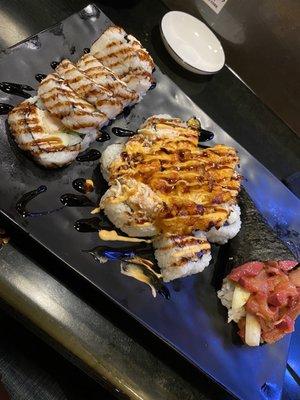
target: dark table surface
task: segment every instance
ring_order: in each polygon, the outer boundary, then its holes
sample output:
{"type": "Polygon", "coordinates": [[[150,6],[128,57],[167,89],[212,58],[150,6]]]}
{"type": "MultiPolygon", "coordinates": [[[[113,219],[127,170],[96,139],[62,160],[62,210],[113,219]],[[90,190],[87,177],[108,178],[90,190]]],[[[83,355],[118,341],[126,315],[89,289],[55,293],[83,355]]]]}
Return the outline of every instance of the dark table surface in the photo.
{"type": "MultiPolygon", "coordinates": [[[[178,357],[158,343],[155,339],[104,299],[99,300],[95,293],[74,276],[67,275],[56,260],[47,258],[25,238],[13,235],[12,243],[3,249],[0,264],[0,297],[4,300],[3,306],[19,317],[24,323],[78,366],[86,371],[119,396],[120,391],[133,398],[152,399],[211,399],[226,398],[225,393],[206,378],[200,375],[178,357]]],[[[300,170],[300,139],[280,120],[226,68],[216,75],[211,77],[194,75],[183,70],[172,61],[163,46],[159,34],[159,22],[168,9],[159,1],[144,0],[140,1],[113,1],[95,2],[113,21],[138,37],[148,49],[161,70],[172,78],[191,98],[225,130],[280,179],[284,179],[300,170]]],[[[2,0],[0,7],[0,47],[5,48],[52,25],[84,7],[88,2],[80,0],[35,0],[2,0]]],[[[286,380],[292,390],[293,380],[286,380]]]]}

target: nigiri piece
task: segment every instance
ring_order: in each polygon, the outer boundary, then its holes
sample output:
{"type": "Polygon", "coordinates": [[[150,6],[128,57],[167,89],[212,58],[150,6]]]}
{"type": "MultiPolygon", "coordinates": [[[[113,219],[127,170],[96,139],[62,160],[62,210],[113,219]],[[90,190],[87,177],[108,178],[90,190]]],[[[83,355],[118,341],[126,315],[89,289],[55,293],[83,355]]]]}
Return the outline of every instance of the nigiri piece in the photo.
{"type": "Polygon", "coordinates": [[[86,147],[100,135],[99,129],[109,121],[106,115],[96,110],[94,106],[82,99],[68,86],[64,82],[56,73],[53,74],[49,74],[41,83],[38,88],[38,95],[42,101],[44,106],[50,113],[52,115],[60,119],[62,123],[68,130],[86,134],[85,141],[85,145],[86,147]]]}
{"type": "Polygon", "coordinates": [[[147,51],[136,38],[131,35],[129,35],[120,27],[113,26],[107,29],[91,47],[91,54],[99,60],[104,65],[109,68],[122,80],[126,83],[129,88],[134,90],[143,96],[152,85],[154,81],[152,74],[154,67],[154,63],[151,57],[147,51]]]}
{"type": "Polygon", "coordinates": [[[77,63],[77,68],[81,71],[90,79],[94,82],[100,85],[106,89],[112,92],[115,99],[121,102],[123,108],[130,106],[136,103],[139,99],[138,93],[128,88],[126,84],[115,75],[110,69],[106,67],[98,60],[94,56],[90,54],[84,54],[77,63]]]}
{"type": "Polygon", "coordinates": [[[72,132],[66,132],[64,127],[60,120],[52,116],[48,111],[40,109],[37,105],[38,101],[37,96],[24,101],[17,106],[9,113],[8,120],[11,132],[18,146],[23,150],[30,152],[31,156],[40,164],[48,168],[54,168],[63,166],[72,162],[76,157],[81,149],[81,145],[82,139],[79,134],[72,132]]]}
{"type": "Polygon", "coordinates": [[[115,98],[112,91],[93,81],[75,66],[70,60],[65,59],[60,62],[55,71],[63,79],[65,84],[69,86],[78,96],[94,106],[97,110],[106,115],[108,119],[113,119],[123,110],[122,102],[115,98]]]}

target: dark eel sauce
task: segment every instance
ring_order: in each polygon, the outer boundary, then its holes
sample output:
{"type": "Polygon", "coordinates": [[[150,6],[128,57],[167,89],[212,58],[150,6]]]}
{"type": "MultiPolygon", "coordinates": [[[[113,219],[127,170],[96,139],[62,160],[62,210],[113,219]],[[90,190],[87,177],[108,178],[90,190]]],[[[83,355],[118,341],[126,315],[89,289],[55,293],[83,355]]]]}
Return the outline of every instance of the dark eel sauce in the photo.
{"type": "Polygon", "coordinates": [[[16,209],[19,214],[24,218],[29,217],[35,217],[47,215],[60,210],[65,207],[64,206],[50,210],[35,212],[31,212],[27,210],[27,207],[28,203],[42,193],[46,192],[47,191],[47,187],[45,185],[41,185],[36,189],[26,193],[20,198],[16,204],[16,209]]]}
{"type": "Polygon", "coordinates": [[[47,75],[45,74],[39,73],[35,75],[35,79],[39,82],[40,82],[44,79],[45,79],[47,75]]]}
{"type": "Polygon", "coordinates": [[[128,106],[124,108],[122,113],[125,118],[128,117],[131,111],[134,106],[128,106]]]}
{"type": "Polygon", "coordinates": [[[93,182],[84,178],[76,178],[72,183],[73,188],[79,192],[85,194],[93,191],[94,189],[93,182]],[[90,181],[92,182],[89,182],[90,181]]]}
{"type": "Polygon", "coordinates": [[[126,129],[117,127],[113,127],[112,130],[113,134],[120,137],[131,137],[135,135],[137,133],[131,130],[126,129]]]}
{"type": "Polygon", "coordinates": [[[101,154],[98,150],[94,149],[89,149],[79,154],[76,158],[77,161],[81,162],[85,162],[98,160],[101,156],[101,154]]]}
{"type": "Polygon", "coordinates": [[[104,142],[110,140],[110,136],[109,133],[103,130],[101,130],[101,136],[95,140],[99,142],[104,142]]]}
{"type": "Polygon", "coordinates": [[[52,69],[56,69],[56,68],[60,63],[60,61],[52,61],[50,64],[50,65],[52,69]]]}
{"type": "Polygon", "coordinates": [[[74,227],[78,232],[85,232],[83,233],[90,232],[98,232],[98,231],[100,228],[101,220],[97,217],[93,217],[85,219],[80,219],[75,222],[74,227]]]}
{"type": "Polygon", "coordinates": [[[10,94],[15,95],[26,98],[30,98],[32,96],[28,93],[24,91],[32,91],[35,89],[30,86],[22,84],[6,82],[1,82],[0,85],[0,90],[6,93],[10,94]]]}
{"type": "Polygon", "coordinates": [[[200,131],[199,137],[199,141],[202,142],[209,141],[213,139],[214,138],[214,134],[213,132],[202,129],[200,131]]]}
{"type": "Polygon", "coordinates": [[[0,103],[0,115],[5,115],[9,113],[14,107],[13,105],[8,104],[4,103],[0,103]]]}
{"type": "Polygon", "coordinates": [[[70,207],[95,207],[96,205],[95,203],[90,200],[87,196],[70,193],[65,193],[67,194],[63,194],[60,198],[61,203],[65,206],[70,207]]]}

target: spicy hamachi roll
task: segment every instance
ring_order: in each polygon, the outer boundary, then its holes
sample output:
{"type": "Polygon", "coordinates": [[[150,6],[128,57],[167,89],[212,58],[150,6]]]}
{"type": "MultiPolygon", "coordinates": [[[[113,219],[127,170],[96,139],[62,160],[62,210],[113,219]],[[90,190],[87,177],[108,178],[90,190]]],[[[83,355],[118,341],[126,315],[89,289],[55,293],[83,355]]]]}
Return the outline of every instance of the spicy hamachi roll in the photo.
{"type": "Polygon", "coordinates": [[[247,194],[243,189],[240,195],[241,214],[243,223],[239,234],[230,242],[228,250],[228,267],[232,270],[223,281],[222,289],[217,292],[222,303],[228,310],[228,322],[234,321],[238,324],[240,337],[248,346],[257,346],[261,343],[273,343],[279,340],[286,334],[294,331],[294,322],[300,312],[300,270],[297,266],[298,262],[290,251],[277,237],[264,220],[247,194]]]}

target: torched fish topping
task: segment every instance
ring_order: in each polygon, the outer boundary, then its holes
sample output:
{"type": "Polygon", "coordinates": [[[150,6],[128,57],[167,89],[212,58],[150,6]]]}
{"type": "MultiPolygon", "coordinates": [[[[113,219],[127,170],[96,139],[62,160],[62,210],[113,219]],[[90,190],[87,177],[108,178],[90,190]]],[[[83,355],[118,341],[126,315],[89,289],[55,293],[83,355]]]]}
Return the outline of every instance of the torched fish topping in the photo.
{"type": "Polygon", "coordinates": [[[108,28],[101,36],[91,47],[91,54],[102,64],[110,69],[126,84],[128,88],[135,91],[142,97],[154,82],[152,72],[154,68],[154,63],[151,57],[147,51],[136,38],[131,35],[129,35],[120,27],[114,26],[108,28]]]}
{"type": "Polygon", "coordinates": [[[223,145],[217,145],[210,148],[202,149],[198,147],[198,130],[177,118],[170,119],[150,117],[141,127],[135,136],[129,139],[120,155],[109,167],[109,178],[111,182],[121,178],[132,178],[149,186],[160,198],[163,202],[163,207],[157,218],[156,223],[162,231],[177,234],[188,234],[195,230],[207,230],[214,226],[221,227],[229,216],[229,205],[236,203],[236,197],[239,193],[241,178],[235,170],[239,161],[237,153],[234,148],[223,145]]]}

